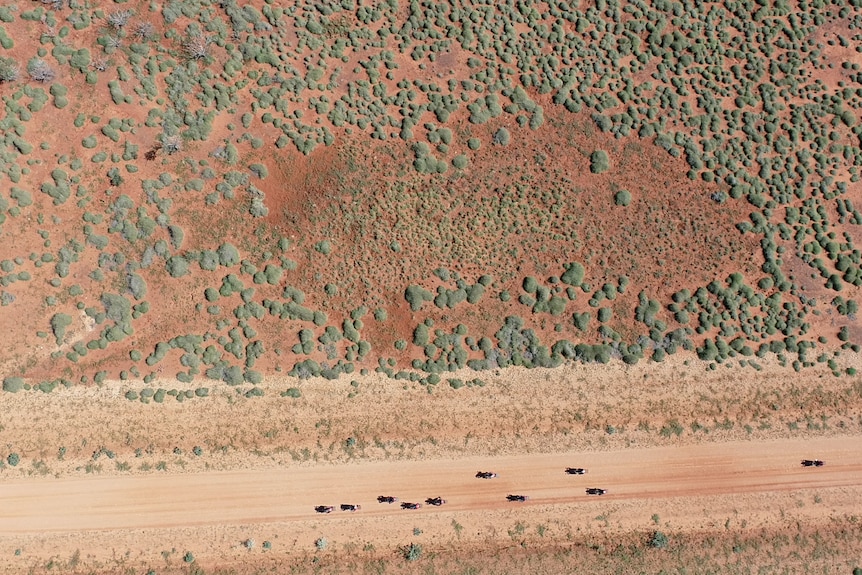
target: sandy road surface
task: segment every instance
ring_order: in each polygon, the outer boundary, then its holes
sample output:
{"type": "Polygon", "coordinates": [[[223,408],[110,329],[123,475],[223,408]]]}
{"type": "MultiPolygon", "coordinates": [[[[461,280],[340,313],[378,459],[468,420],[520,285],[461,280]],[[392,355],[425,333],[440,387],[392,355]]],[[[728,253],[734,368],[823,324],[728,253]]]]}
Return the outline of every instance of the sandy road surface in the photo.
{"type": "MultiPolygon", "coordinates": [[[[242,472],[220,472],[127,477],[41,478],[3,483],[0,493],[0,536],[120,529],[170,528],[190,526],[302,521],[317,517],[312,508],[318,504],[360,503],[362,517],[492,510],[522,506],[569,504],[596,499],[585,496],[584,487],[597,486],[609,489],[604,501],[751,493],[857,486],[862,485],[862,437],[846,437],[760,442],[736,442],[604,452],[585,452],[429,461],[410,461],[323,465],[242,472]],[[441,496],[449,500],[445,508],[410,511],[375,502],[379,494],[396,495],[403,501],[423,501],[426,497],[441,496]],[[828,462],[824,468],[801,468],[800,459],[817,457],[828,462]],[[586,476],[570,476],[563,473],[565,466],[580,466],[590,469],[586,476]],[[504,500],[507,493],[528,494],[531,499],[526,503],[510,503],[504,500]],[[480,480],[473,477],[479,469],[499,472],[497,480],[480,480]]],[[[333,515],[346,520],[350,514],[336,510],[333,515]]]]}

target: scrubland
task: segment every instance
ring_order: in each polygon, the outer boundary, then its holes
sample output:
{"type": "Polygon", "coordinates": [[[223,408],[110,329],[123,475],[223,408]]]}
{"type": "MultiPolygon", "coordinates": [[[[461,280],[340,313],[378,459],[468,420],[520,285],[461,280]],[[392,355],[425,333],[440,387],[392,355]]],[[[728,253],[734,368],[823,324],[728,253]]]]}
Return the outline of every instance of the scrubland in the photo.
{"type": "MultiPolygon", "coordinates": [[[[862,11],[858,2],[791,1],[406,1],[16,0],[0,5],[0,402],[0,481],[33,477],[140,474],[254,467],[270,456],[283,465],[595,448],[626,448],[658,442],[748,440],[826,433],[858,435],[860,229],[862,11]],[[483,413],[493,425],[471,425],[483,413]]],[[[576,537],[572,548],[536,552],[517,547],[499,567],[448,557],[441,563],[386,558],[389,568],[498,572],[548,569],[587,543],[576,537]]],[[[591,548],[585,560],[628,572],[636,545],[615,558],[591,548]]],[[[687,532],[674,561],[685,565],[708,540],[687,532]]],[[[857,528],[850,512],[826,539],[839,548],[857,528]]],[[[671,569],[658,556],[636,568],[648,573],[671,569]]],[[[750,547],[763,549],[771,535],[745,533],[750,547]]],[[[817,568],[840,569],[823,554],[817,568]]]]}

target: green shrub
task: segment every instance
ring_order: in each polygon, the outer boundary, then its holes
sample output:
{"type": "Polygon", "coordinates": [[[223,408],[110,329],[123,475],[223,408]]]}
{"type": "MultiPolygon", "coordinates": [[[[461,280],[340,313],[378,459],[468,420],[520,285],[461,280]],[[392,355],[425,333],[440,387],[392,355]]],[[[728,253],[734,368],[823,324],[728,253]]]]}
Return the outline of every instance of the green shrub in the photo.
{"type": "Polygon", "coordinates": [[[209,271],[214,271],[219,264],[219,257],[217,253],[211,250],[205,250],[200,254],[199,265],[202,270],[209,271]]]}
{"type": "Polygon", "coordinates": [[[236,247],[229,243],[225,243],[220,246],[217,251],[219,259],[219,263],[223,266],[228,267],[232,266],[238,263],[240,259],[239,253],[236,247]]]}
{"type": "Polygon", "coordinates": [[[53,170],[51,174],[54,182],[45,182],[40,186],[40,190],[54,199],[54,205],[61,205],[68,199],[71,194],[69,175],[64,171],[58,168],[53,170]]]}
{"type": "Polygon", "coordinates": [[[63,85],[57,84],[52,84],[49,90],[50,94],[54,97],[54,105],[59,109],[65,108],[68,104],[68,99],[66,98],[67,90],[63,85]]]}
{"type": "Polygon", "coordinates": [[[598,310],[597,318],[599,322],[604,323],[608,322],[611,318],[612,314],[611,308],[607,307],[603,307],[598,310]]]}
{"type": "Polygon", "coordinates": [[[493,143],[498,145],[505,146],[509,144],[511,140],[511,136],[509,132],[505,127],[500,127],[495,133],[493,137],[493,143]]]}
{"type": "Polygon", "coordinates": [[[237,366],[232,366],[224,370],[223,379],[228,385],[235,386],[241,384],[243,381],[243,373],[241,368],[237,366]]]}
{"type": "Polygon", "coordinates": [[[16,187],[12,187],[10,193],[10,197],[16,201],[19,207],[27,207],[33,204],[31,194],[27,191],[23,189],[16,187]]]}
{"type": "Polygon", "coordinates": [[[416,561],[421,557],[422,553],[422,546],[416,543],[410,543],[410,544],[402,548],[402,554],[405,560],[412,562],[412,561],[416,561]]]}
{"type": "Polygon", "coordinates": [[[433,301],[434,297],[433,294],[429,291],[419,286],[410,285],[405,289],[405,298],[410,305],[412,311],[419,311],[425,302],[433,301]]]}
{"type": "Polygon", "coordinates": [[[66,328],[72,324],[72,319],[69,315],[62,313],[57,313],[51,318],[50,323],[57,345],[61,345],[65,332],[66,328]]]}
{"type": "Polygon", "coordinates": [[[582,313],[573,313],[573,322],[576,327],[582,332],[587,330],[591,317],[589,312],[582,313]]]}
{"type": "Polygon", "coordinates": [[[631,202],[632,197],[630,192],[626,190],[618,190],[614,196],[614,203],[618,206],[628,206],[631,202]]]}
{"type": "Polygon", "coordinates": [[[560,280],[564,283],[573,286],[579,286],[583,283],[585,271],[583,266],[579,263],[575,262],[573,263],[565,264],[564,267],[566,271],[560,276],[560,280]]]}
{"type": "Polygon", "coordinates": [[[147,292],[147,285],[143,277],[135,273],[130,273],[128,277],[128,289],[136,299],[141,300],[144,298],[147,292]]]}
{"type": "Polygon", "coordinates": [[[120,105],[125,103],[125,96],[123,93],[118,81],[116,80],[112,80],[108,82],[109,89],[114,105],[120,105]]]}
{"type": "Polygon", "coordinates": [[[669,542],[667,536],[663,532],[659,531],[655,531],[651,537],[649,541],[649,546],[653,548],[660,549],[666,548],[669,542]]]}
{"type": "Polygon", "coordinates": [[[218,300],[220,296],[219,291],[212,287],[207,287],[204,292],[205,299],[209,302],[214,302],[218,300]]]}
{"type": "Polygon", "coordinates": [[[205,184],[204,180],[199,178],[192,178],[186,182],[185,187],[186,191],[198,191],[198,192],[202,191],[205,184]]]}
{"type": "Polygon", "coordinates": [[[24,389],[25,382],[22,378],[18,377],[8,377],[3,380],[2,387],[4,391],[15,393],[24,389]]]}
{"type": "Polygon", "coordinates": [[[14,467],[18,465],[20,461],[20,456],[16,453],[12,453],[10,454],[9,454],[6,461],[10,466],[14,467]]]}
{"type": "Polygon", "coordinates": [[[480,282],[466,288],[467,301],[471,304],[475,304],[479,302],[484,294],[485,288],[480,282]]]}
{"type": "Polygon", "coordinates": [[[14,59],[10,58],[0,57],[0,83],[13,82],[19,79],[20,75],[20,66],[14,59]]]}
{"type": "MultiPolygon", "coordinates": [[[[10,49],[14,47],[14,42],[12,38],[6,33],[4,28],[0,26],[0,46],[5,49],[10,49]]],[[[13,81],[19,78],[20,72],[16,65],[15,69],[11,71],[14,75],[14,77],[10,79],[6,79],[2,81],[13,81]]],[[[9,73],[9,69],[2,72],[9,73]]],[[[7,74],[6,78],[10,78],[7,74]]]]}
{"type": "Polygon", "coordinates": [[[606,171],[610,168],[609,159],[607,153],[601,150],[595,150],[590,157],[590,171],[595,174],[600,174],[606,171]]]}
{"type": "Polygon", "coordinates": [[[101,133],[110,139],[115,142],[119,142],[120,138],[120,132],[110,124],[107,124],[101,128],[101,133]]]}
{"type": "Polygon", "coordinates": [[[257,163],[249,165],[249,170],[256,176],[261,179],[267,178],[268,174],[268,170],[265,165],[257,163]]]}
{"type": "Polygon", "coordinates": [[[189,270],[189,265],[187,260],[179,256],[171,256],[166,261],[166,270],[172,277],[176,278],[181,277],[187,274],[189,270]]]}
{"type": "Polygon", "coordinates": [[[263,273],[266,279],[266,282],[271,285],[275,285],[279,284],[283,275],[283,271],[281,267],[269,264],[267,264],[264,269],[263,273]]]}
{"type": "Polygon", "coordinates": [[[429,331],[428,326],[423,323],[419,323],[415,328],[413,334],[413,342],[415,345],[425,347],[429,342],[429,331]]]}
{"type": "Polygon", "coordinates": [[[86,73],[91,60],[91,56],[89,50],[85,48],[81,48],[73,53],[70,59],[70,63],[71,67],[77,69],[82,73],[86,73]]]}

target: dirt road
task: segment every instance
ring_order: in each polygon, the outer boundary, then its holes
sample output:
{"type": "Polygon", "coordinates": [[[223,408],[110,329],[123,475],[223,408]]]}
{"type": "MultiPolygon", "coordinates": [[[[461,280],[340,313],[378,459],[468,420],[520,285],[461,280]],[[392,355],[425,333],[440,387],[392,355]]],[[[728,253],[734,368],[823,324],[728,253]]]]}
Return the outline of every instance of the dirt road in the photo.
{"type": "MultiPolygon", "coordinates": [[[[0,493],[0,536],[97,530],[171,528],[191,526],[303,521],[315,518],[314,505],[362,504],[361,517],[491,510],[521,506],[571,504],[596,499],[585,496],[584,487],[596,486],[609,489],[602,501],[647,500],[655,498],[774,492],[856,486],[862,485],[862,437],[850,437],[760,442],[736,442],[618,451],[527,455],[512,457],[322,465],[241,472],[221,472],[121,477],[38,478],[3,483],[0,493]],[[395,495],[403,501],[422,501],[427,497],[440,496],[449,500],[445,507],[406,511],[395,505],[377,504],[377,495],[395,495]],[[817,457],[826,461],[824,468],[801,468],[800,459],[817,457]],[[508,503],[504,497],[511,492],[531,496],[528,503],[508,503]],[[584,477],[563,474],[565,466],[586,467],[589,471],[584,477]],[[498,472],[499,478],[485,481],[473,477],[478,469],[498,472]]],[[[336,510],[333,514],[345,520],[351,514],[336,510]]]]}

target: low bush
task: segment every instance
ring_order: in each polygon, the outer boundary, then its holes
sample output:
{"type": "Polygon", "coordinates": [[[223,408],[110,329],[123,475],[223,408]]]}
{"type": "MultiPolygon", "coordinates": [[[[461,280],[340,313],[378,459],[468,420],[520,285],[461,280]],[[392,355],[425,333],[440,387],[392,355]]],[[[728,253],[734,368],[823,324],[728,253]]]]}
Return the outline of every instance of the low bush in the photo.
{"type": "Polygon", "coordinates": [[[225,243],[220,246],[217,251],[219,259],[219,263],[223,266],[228,267],[232,266],[238,263],[240,258],[239,253],[236,247],[229,243],[225,243]]]}
{"type": "Polygon", "coordinates": [[[138,300],[142,300],[145,296],[147,292],[147,285],[143,277],[135,273],[131,273],[128,277],[128,288],[132,295],[138,300]]]}
{"type": "Polygon", "coordinates": [[[263,179],[268,176],[268,170],[265,165],[257,163],[249,165],[249,169],[257,178],[263,179]]]}
{"type": "Polygon", "coordinates": [[[607,153],[601,150],[595,150],[590,157],[590,171],[595,174],[600,174],[608,170],[610,167],[609,159],[607,153]]]}
{"type": "Polygon", "coordinates": [[[171,256],[166,261],[166,270],[172,277],[176,278],[184,276],[189,272],[189,265],[187,260],[179,256],[171,256]]]}
{"type": "Polygon", "coordinates": [[[511,142],[511,136],[509,132],[505,127],[500,127],[495,133],[493,137],[493,143],[497,145],[506,146],[511,142]]]}
{"type": "Polygon", "coordinates": [[[0,83],[14,82],[19,79],[20,73],[20,66],[14,59],[10,58],[0,57],[0,83]]]}
{"type": "Polygon", "coordinates": [[[25,383],[23,379],[19,377],[8,377],[3,380],[2,389],[7,392],[16,393],[24,388],[25,383]]]}
{"type": "Polygon", "coordinates": [[[55,79],[56,74],[53,68],[44,60],[40,58],[32,58],[28,63],[27,71],[33,80],[44,83],[51,82],[55,79]]]}
{"type": "Polygon", "coordinates": [[[31,194],[27,191],[23,189],[16,187],[12,187],[10,193],[10,197],[16,201],[19,207],[25,207],[29,206],[33,203],[31,194]]]}
{"type": "Polygon", "coordinates": [[[411,310],[415,312],[420,310],[425,302],[431,302],[434,298],[433,294],[429,291],[419,286],[411,285],[406,288],[405,293],[405,298],[411,307],[411,310]]]}
{"type": "Polygon", "coordinates": [[[648,543],[650,547],[658,549],[662,549],[667,547],[669,542],[667,536],[663,532],[659,531],[655,531],[652,535],[648,543]]]}
{"type": "Polygon", "coordinates": [[[81,48],[73,53],[70,59],[70,65],[82,73],[86,73],[91,61],[91,56],[89,50],[85,48],[81,48]]]}
{"type": "Polygon", "coordinates": [[[61,345],[65,332],[66,328],[70,326],[72,322],[72,318],[68,315],[63,313],[57,313],[51,318],[50,323],[57,345],[61,345]]]}
{"type": "MultiPolygon", "coordinates": [[[[214,271],[219,264],[219,257],[217,253],[211,250],[204,250],[201,254],[198,262],[201,269],[207,271],[214,271]]],[[[209,299],[207,301],[213,301],[215,300],[209,299]]]]}
{"type": "Polygon", "coordinates": [[[624,207],[629,205],[632,199],[630,191],[625,190],[618,190],[614,196],[614,201],[615,205],[624,207]]]}
{"type": "Polygon", "coordinates": [[[411,543],[402,548],[402,554],[405,560],[412,562],[412,561],[416,561],[421,557],[422,553],[422,546],[416,543],[411,543]]]}
{"type": "Polygon", "coordinates": [[[571,286],[579,286],[583,283],[585,271],[584,268],[580,263],[575,262],[573,263],[565,264],[564,267],[566,271],[559,277],[562,282],[571,286]]]}
{"type": "Polygon", "coordinates": [[[66,98],[67,92],[67,88],[60,84],[52,84],[48,92],[54,97],[54,104],[58,109],[62,109],[66,107],[70,101],[66,98]]]}

